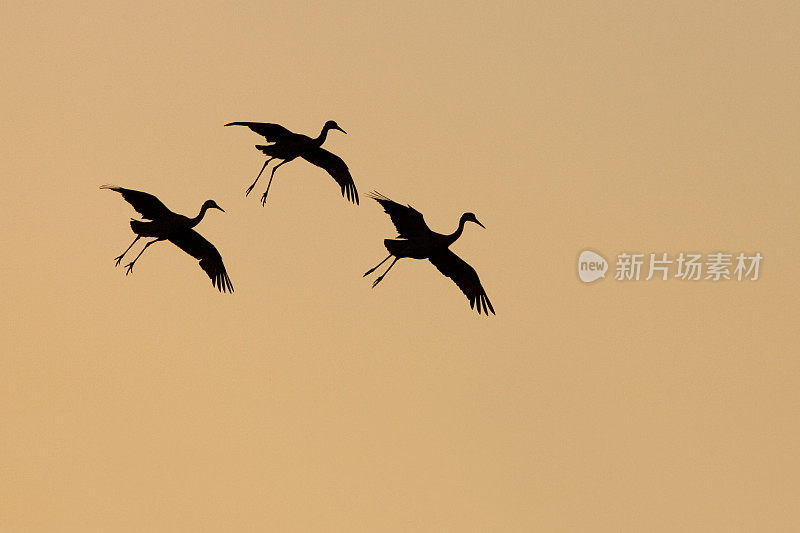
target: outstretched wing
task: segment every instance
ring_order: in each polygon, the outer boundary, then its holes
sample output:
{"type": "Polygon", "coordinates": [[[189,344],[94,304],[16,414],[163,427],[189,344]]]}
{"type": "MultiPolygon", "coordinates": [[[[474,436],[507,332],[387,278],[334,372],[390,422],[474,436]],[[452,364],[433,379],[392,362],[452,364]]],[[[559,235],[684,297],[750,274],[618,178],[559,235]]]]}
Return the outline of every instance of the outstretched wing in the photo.
{"type": "Polygon", "coordinates": [[[171,212],[156,196],[143,192],[110,185],[102,185],[100,189],[109,189],[120,193],[125,200],[138,212],[146,219],[154,220],[171,214],[171,212]]]}
{"type": "Polygon", "coordinates": [[[233,287],[225,268],[221,256],[215,247],[208,241],[198,233],[192,229],[187,229],[174,233],[168,240],[190,255],[199,260],[200,267],[205,271],[212,281],[212,285],[222,292],[233,292],[233,287]]]}
{"type": "Polygon", "coordinates": [[[355,204],[359,204],[358,194],[353,179],[345,162],[338,156],[320,147],[315,147],[309,150],[305,150],[302,154],[302,157],[312,164],[324,169],[331,175],[341,188],[342,195],[355,204]]]}
{"type": "Polygon", "coordinates": [[[429,257],[429,261],[443,274],[454,281],[469,300],[472,309],[477,301],[477,310],[480,315],[482,310],[488,315],[489,310],[494,314],[496,314],[481,284],[478,276],[475,270],[468,264],[451,251],[448,248],[429,257]]]}
{"type": "Polygon", "coordinates": [[[404,206],[391,200],[387,197],[374,191],[366,195],[377,201],[384,209],[397,229],[399,237],[404,238],[411,239],[418,236],[427,234],[431,232],[425,222],[422,214],[409,205],[404,206]]]}
{"type": "Polygon", "coordinates": [[[277,142],[282,140],[289,139],[297,135],[281,125],[269,123],[251,122],[232,122],[225,125],[226,126],[238,125],[241,126],[246,126],[254,132],[266,138],[270,142],[277,142]]]}

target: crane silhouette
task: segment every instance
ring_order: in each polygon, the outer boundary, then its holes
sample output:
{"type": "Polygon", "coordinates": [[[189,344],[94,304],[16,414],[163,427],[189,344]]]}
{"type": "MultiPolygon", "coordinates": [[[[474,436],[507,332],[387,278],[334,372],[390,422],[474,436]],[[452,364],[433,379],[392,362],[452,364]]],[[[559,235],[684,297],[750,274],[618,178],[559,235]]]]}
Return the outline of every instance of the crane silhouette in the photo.
{"type": "Polygon", "coordinates": [[[191,218],[172,212],[156,197],[148,193],[110,185],[102,185],[100,189],[109,189],[120,193],[127,202],[148,221],[131,219],[130,224],[132,230],[137,236],[128,248],[119,256],[115,258],[115,266],[119,265],[122,259],[138,240],[143,237],[154,237],[155,239],[146,243],[134,260],[126,265],[126,276],[131,272],[135,263],[149,246],[159,241],[168,240],[185,252],[198,260],[201,267],[211,279],[212,285],[222,292],[234,290],[220,255],[216,248],[192,228],[199,224],[208,209],[214,208],[224,212],[213,200],[207,200],[201,207],[199,214],[195,217],[191,218]]]}
{"type": "Polygon", "coordinates": [[[317,138],[311,138],[305,135],[295,133],[278,124],[254,122],[231,122],[224,126],[246,126],[254,132],[264,137],[273,144],[265,145],[256,145],[257,149],[270,158],[263,165],[253,184],[246,189],[246,197],[251,192],[269,162],[275,159],[283,160],[273,167],[267,188],[261,199],[262,205],[265,205],[269,189],[276,170],[281,166],[299,157],[327,171],[339,185],[343,196],[355,204],[359,203],[358,194],[353,180],[346,163],[338,156],[322,148],[329,130],[334,129],[347,133],[333,121],[327,121],[324,125],[320,134],[317,138]]]}
{"type": "Polygon", "coordinates": [[[473,222],[486,229],[477,219],[473,213],[465,213],[461,216],[458,227],[454,233],[446,235],[433,232],[426,224],[422,214],[409,205],[404,206],[377,192],[373,192],[367,195],[376,200],[385,210],[398,232],[398,239],[385,239],[384,244],[390,255],[363,275],[368,276],[390,258],[394,257],[393,261],[384,273],[373,282],[373,288],[377,285],[400,258],[428,259],[442,274],[453,280],[470,301],[470,307],[474,308],[477,301],[477,313],[495,313],[476,272],[472,267],[448,249],[461,235],[466,222],[473,222]]]}

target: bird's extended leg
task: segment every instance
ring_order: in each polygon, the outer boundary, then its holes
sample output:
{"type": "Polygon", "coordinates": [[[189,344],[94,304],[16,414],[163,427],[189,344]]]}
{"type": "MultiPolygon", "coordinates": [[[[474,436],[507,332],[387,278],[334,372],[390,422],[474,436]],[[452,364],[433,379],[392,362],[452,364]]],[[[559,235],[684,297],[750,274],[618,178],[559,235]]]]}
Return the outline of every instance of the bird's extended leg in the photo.
{"type": "Polygon", "coordinates": [[[393,261],[384,273],[376,279],[373,283],[372,288],[374,288],[385,276],[398,260],[400,258],[396,257],[395,257],[393,261]]]}
{"type": "Polygon", "coordinates": [[[115,266],[119,266],[121,260],[124,256],[133,246],[141,237],[141,235],[138,235],[127,249],[119,256],[114,259],[115,261],[115,266]]]}
{"type": "Polygon", "coordinates": [[[269,180],[267,188],[265,192],[262,196],[261,203],[262,201],[262,206],[265,205],[270,186],[276,170],[281,166],[293,159],[287,159],[278,164],[272,169],[271,174],[270,180],[269,180]]]}
{"type": "Polygon", "coordinates": [[[133,267],[135,263],[138,259],[144,252],[149,246],[164,239],[158,238],[145,244],[144,248],[140,252],[132,262],[126,265],[126,276],[131,272],[133,267]]]}
{"type": "Polygon", "coordinates": [[[391,254],[388,256],[377,265],[366,272],[363,276],[364,277],[365,277],[373,272],[380,266],[393,256],[391,254]]]}
{"type": "Polygon", "coordinates": [[[264,170],[268,164],[268,163],[274,159],[274,157],[272,157],[266,161],[262,167],[261,171],[260,171],[252,185],[247,188],[246,191],[246,195],[247,197],[256,184],[264,170]]]}

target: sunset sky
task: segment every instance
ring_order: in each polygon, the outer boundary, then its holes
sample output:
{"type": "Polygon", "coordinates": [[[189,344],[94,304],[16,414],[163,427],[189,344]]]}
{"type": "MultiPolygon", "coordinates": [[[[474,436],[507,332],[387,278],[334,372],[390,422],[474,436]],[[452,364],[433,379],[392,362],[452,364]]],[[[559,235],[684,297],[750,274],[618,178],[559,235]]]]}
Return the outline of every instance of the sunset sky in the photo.
{"type": "Polygon", "coordinates": [[[0,355],[0,531],[792,531],[800,527],[800,431],[798,180],[800,173],[800,7],[793,3],[678,2],[260,2],[234,3],[28,2],[4,7],[0,19],[2,169],[2,328],[0,355]],[[375,290],[362,274],[386,256],[382,240],[397,235],[387,215],[366,193],[373,190],[420,210],[433,230],[450,234],[463,212],[474,212],[487,229],[470,224],[451,249],[476,269],[498,315],[478,316],[459,289],[426,261],[402,259],[375,290]],[[195,260],[167,242],[150,247],[128,277],[112,261],[133,239],[128,220],[138,215],[117,193],[97,188],[107,183],[150,192],[175,211],[193,217],[208,198],[227,212],[210,211],[196,229],[220,250],[236,292],[219,294],[195,260]],[[324,146],[347,161],[362,200],[359,207],[347,202],[326,172],[298,159],[278,169],[265,208],[259,203],[266,179],[244,196],[265,158],[253,147],[265,140],[245,128],[224,128],[231,121],[274,122],[315,137],[326,120],[335,120],[348,134],[331,131],[324,146]],[[614,261],[620,253],[761,253],[759,280],[614,280],[614,261]],[[577,276],[577,258],[591,249],[610,261],[606,278],[585,285],[577,276]]]}

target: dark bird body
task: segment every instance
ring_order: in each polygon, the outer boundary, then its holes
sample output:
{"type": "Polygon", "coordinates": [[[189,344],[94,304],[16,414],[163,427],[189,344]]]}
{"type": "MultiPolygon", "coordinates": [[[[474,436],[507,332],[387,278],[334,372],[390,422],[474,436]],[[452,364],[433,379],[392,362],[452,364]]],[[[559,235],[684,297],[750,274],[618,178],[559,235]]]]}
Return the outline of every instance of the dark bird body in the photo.
{"type": "Polygon", "coordinates": [[[327,121],[318,137],[314,138],[292,132],[286,128],[277,124],[254,122],[231,122],[224,126],[230,126],[235,125],[247,127],[256,133],[264,137],[273,144],[265,145],[256,145],[257,149],[269,157],[251,186],[246,189],[246,197],[251,192],[269,162],[275,159],[283,160],[273,167],[267,189],[262,196],[262,205],[265,204],[271,182],[277,168],[299,157],[327,171],[339,185],[343,196],[358,205],[359,199],[354,182],[347,166],[340,157],[322,148],[323,144],[330,129],[335,129],[346,133],[333,121],[327,121]]]}
{"type": "Polygon", "coordinates": [[[469,300],[472,309],[476,305],[479,313],[495,312],[482,286],[475,270],[468,264],[448,249],[461,235],[466,222],[470,221],[484,227],[472,213],[465,213],[461,216],[458,227],[453,234],[442,234],[432,231],[425,222],[422,214],[409,205],[403,206],[378,193],[370,193],[369,197],[375,199],[384,209],[398,231],[398,239],[385,239],[384,244],[390,255],[373,268],[366,272],[364,276],[368,275],[393,256],[393,261],[384,273],[374,281],[373,288],[380,282],[396,262],[402,258],[427,259],[444,275],[454,281],[469,300]]]}
{"type": "Polygon", "coordinates": [[[132,230],[137,236],[131,245],[119,256],[115,258],[115,265],[119,265],[122,259],[138,240],[143,237],[151,237],[155,239],[148,242],[132,262],[126,265],[126,275],[130,273],[136,261],[150,245],[163,240],[168,240],[199,261],[200,266],[210,278],[213,286],[222,292],[233,292],[233,287],[219,253],[213,245],[193,229],[203,218],[207,210],[213,208],[223,211],[213,200],[207,200],[201,207],[199,214],[194,219],[172,212],[156,196],[143,192],[104,184],[100,189],[109,189],[117,192],[140,213],[145,220],[131,219],[130,224],[132,230]]]}

